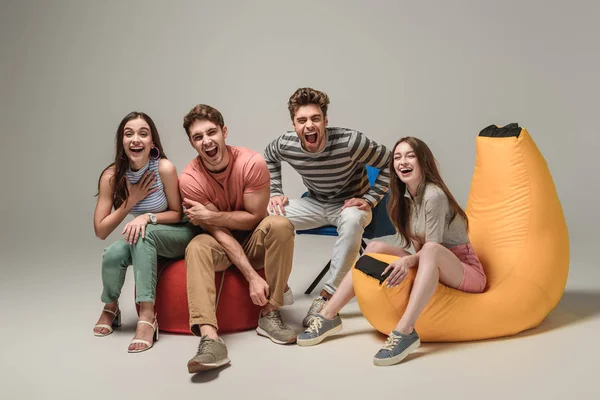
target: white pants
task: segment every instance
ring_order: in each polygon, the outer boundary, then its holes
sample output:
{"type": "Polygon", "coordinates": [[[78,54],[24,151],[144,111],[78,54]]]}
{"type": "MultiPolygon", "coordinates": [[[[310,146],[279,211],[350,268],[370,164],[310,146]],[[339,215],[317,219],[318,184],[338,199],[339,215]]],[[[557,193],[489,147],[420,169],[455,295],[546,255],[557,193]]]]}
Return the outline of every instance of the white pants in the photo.
{"type": "Polygon", "coordinates": [[[344,202],[334,203],[322,203],[310,196],[302,198],[289,200],[289,204],[285,206],[285,215],[293,224],[296,230],[310,229],[330,225],[337,226],[338,236],[334,245],[330,268],[324,287],[328,293],[334,294],[337,288],[346,274],[355,262],[359,254],[364,228],[371,222],[372,216],[371,208],[367,211],[360,210],[356,207],[351,207],[341,210],[344,202]]]}

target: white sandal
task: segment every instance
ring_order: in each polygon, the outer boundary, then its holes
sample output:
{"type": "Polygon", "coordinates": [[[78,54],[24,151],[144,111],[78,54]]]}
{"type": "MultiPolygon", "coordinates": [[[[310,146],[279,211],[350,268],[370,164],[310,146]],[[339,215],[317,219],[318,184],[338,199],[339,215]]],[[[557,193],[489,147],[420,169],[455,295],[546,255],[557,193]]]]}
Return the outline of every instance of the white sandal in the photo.
{"type": "Polygon", "coordinates": [[[112,321],[110,325],[106,324],[98,324],[94,326],[94,335],[99,337],[103,337],[109,335],[113,332],[113,327],[121,327],[121,313],[119,308],[115,311],[104,308],[102,312],[108,312],[114,316],[112,321]],[[109,331],[106,333],[102,333],[96,332],[95,328],[104,328],[109,331]]]}
{"type": "Polygon", "coordinates": [[[132,350],[128,349],[128,353],[137,353],[145,351],[153,347],[154,343],[159,340],[158,333],[158,324],[157,319],[155,314],[154,324],[143,320],[138,321],[138,324],[145,324],[153,327],[154,331],[153,338],[153,342],[151,343],[145,340],[141,339],[134,339],[130,342],[130,346],[132,344],[140,343],[146,345],[147,347],[140,349],[134,349],[132,350]]]}

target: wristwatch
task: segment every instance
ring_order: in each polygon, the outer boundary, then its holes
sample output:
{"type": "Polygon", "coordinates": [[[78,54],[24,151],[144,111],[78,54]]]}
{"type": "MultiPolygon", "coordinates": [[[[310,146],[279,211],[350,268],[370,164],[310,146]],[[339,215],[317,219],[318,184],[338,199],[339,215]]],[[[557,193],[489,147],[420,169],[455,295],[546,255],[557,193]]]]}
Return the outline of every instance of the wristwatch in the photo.
{"type": "Polygon", "coordinates": [[[152,213],[148,213],[149,221],[153,224],[157,224],[157,219],[156,215],[152,213]]]}

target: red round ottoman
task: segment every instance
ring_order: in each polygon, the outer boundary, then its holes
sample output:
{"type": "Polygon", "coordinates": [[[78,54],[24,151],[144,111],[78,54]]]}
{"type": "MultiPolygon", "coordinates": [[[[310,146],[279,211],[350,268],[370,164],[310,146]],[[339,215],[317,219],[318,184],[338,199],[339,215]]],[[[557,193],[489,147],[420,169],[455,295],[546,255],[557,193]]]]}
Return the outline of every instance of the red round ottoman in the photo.
{"type": "MultiPolygon", "coordinates": [[[[249,294],[249,284],[236,266],[232,266],[224,271],[215,273],[215,282],[217,297],[217,310],[216,314],[219,326],[219,333],[234,332],[257,328],[259,315],[261,307],[253,304],[249,294]]],[[[155,307],[160,331],[164,332],[190,334],[186,279],[186,267],[184,258],[179,260],[159,261],[158,266],[158,281],[156,291],[155,307]]],[[[264,278],[264,268],[256,272],[264,278]]]]}

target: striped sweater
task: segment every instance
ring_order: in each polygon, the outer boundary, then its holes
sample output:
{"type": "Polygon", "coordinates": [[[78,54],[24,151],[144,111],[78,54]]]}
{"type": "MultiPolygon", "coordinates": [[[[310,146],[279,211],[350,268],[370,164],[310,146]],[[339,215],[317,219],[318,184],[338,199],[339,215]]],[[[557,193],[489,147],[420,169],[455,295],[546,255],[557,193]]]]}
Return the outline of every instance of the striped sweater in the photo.
{"type": "Polygon", "coordinates": [[[304,184],[307,188],[310,195],[319,200],[328,203],[341,202],[354,197],[362,197],[373,207],[381,200],[389,188],[390,176],[387,166],[391,157],[391,151],[384,146],[377,143],[356,130],[334,127],[328,128],[326,130],[326,143],[324,149],[318,153],[310,153],[302,148],[300,139],[294,131],[288,131],[270,143],[265,150],[264,157],[267,163],[271,177],[271,196],[283,195],[282,185],[281,162],[286,160],[301,176],[304,184]],[[374,184],[370,187],[365,165],[370,165],[381,170],[374,184]]]}
{"type": "Polygon", "coordinates": [[[164,189],[158,170],[158,165],[161,160],[154,160],[150,159],[148,163],[142,168],[135,172],[128,168],[126,171],[126,175],[132,185],[133,184],[137,183],[145,172],[149,169],[155,173],[157,178],[155,183],[152,185],[152,189],[157,186],[158,190],[148,195],[134,206],[131,211],[131,214],[135,216],[147,213],[159,213],[167,210],[168,206],[168,203],[164,189]]]}

